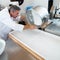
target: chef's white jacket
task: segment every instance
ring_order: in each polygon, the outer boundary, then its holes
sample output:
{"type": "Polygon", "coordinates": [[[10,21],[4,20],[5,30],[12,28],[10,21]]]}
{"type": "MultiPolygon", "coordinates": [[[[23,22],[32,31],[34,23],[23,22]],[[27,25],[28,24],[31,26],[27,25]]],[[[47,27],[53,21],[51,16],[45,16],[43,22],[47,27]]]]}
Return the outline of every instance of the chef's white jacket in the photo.
{"type": "Polygon", "coordinates": [[[7,34],[12,30],[18,31],[22,31],[24,27],[23,25],[18,24],[14,21],[12,19],[8,11],[8,8],[7,7],[1,11],[0,12],[0,37],[1,37],[6,40],[7,38],[7,34]]]}

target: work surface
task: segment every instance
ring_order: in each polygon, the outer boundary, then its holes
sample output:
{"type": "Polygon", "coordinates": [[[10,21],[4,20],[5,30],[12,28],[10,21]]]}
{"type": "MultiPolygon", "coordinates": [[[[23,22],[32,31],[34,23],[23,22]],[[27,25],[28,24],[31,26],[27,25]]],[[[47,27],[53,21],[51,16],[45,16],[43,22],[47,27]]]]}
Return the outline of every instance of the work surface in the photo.
{"type": "Polygon", "coordinates": [[[53,34],[60,36],[60,19],[53,19],[52,21],[54,22],[52,23],[45,28],[45,32],[46,31],[53,34]]]}
{"type": "MultiPolygon", "coordinates": [[[[60,60],[60,37],[57,36],[40,30],[24,30],[25,31],[19,32],[19,31],[14,31],[9,34],[9,36],[12,40],[14,40],[16,43],[22,45],[21,47],[23,47],[24,46],[26,49],[25,50],[28,50],[35,57],[37,58],[37,60],[40,60],[41,57],[43,57],[45,60],[60,60]],[[29,50],[30,50],[30,51],[29,50]],[[32,52],[32,53],[31,52],[32,52]],[[35,53],[35,54],[34,54],[35,53]],[[35,55],[35,56],[34,55],[35,55]]],[[[42,58],[41,60],[43,60],[42,58]]]]}

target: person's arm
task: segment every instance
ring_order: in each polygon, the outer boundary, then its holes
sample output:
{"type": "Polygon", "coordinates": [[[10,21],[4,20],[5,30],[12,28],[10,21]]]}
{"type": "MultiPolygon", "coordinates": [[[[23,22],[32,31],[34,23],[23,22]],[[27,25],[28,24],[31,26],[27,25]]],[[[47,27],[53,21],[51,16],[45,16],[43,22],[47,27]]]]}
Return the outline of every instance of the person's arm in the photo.
{"type": "Polygon", "coordinates": [[[6,21],[3,23],[5,24],[12,29],[16,31],[21,31],[25,29],[36,29],[37,27],[33,25],[28,24],[24,25],[18,24],[14,21],[10,20],[6,21]],[[7,22],[9,23],[6,23],[7,22]]]}
{"type": "Polygon", "coordinates": [[[18,24],[14,21],[10,19],[8,20],[6,20],[2,22],[13,30],[18,31],[22,31],[24,27],[24,25],[18,24]]]}

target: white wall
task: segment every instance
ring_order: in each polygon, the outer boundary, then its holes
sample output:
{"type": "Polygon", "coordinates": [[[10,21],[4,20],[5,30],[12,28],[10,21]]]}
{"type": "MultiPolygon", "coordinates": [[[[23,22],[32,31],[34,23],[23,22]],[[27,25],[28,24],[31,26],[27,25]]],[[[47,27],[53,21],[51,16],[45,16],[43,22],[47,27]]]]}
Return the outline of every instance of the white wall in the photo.
{"type": "MultiPolygon", "coordinates": [[[[22,10],[21,11],[21,12],[25,12],[24,9],[25,11],[26,7],[32,5],[34,3],[31,3],[35,0],[24,0],[24,3],[20,6],[22,10]]],[[[0,0],[0,4],[5,5],[3,6],[8,6],[10,2],[10,0],[0,0]]]]}
{"type": "Polygon", "coordinates": [[[34,5],[38,5],[42,6],[46,8],[48,8],[48,0],[34,0],[34,5]]]}
{"type": "MultiPolygon", "coordinates": [[[[27,6],[33,5],[34,6],[38,5],[43,6],[47,8],[48,6],[48,0],[24,0],[24,3],[20,6],[21,8],[21,12],[26,12],[23,10],[25,10],[27,6]]],[[[10,2],[10,0],[0,0],[1,4],[5,6],[9,6],[8,5],[10,2]]]]}
{"type": "Polygon", "coordinates": [[[57,7],[58,9],[60,1],[60,0],[53,0],[54,2],[53,3],[54,7],[57,7]]]}
{"type": "MultiPolygon", "coordinates": [[[[25,10],[27,6],[33,5],[34,6],[38,5],[48,8],[48,0],[24,0],[24,3],[20,6],[22,10],[20,11],[22,12],[26,12],[23,10],[25,10]]],[[[8,6],[8,5],[10,2],[10,0],[0,0],[0,4],[5,5],[3,6],[8,6]]],[[[60,0],[54,0],[54,6],[59,5],[60,0]]]]}
{"type": "MultiPolygon", "coordinates": [[[[48,0],[24,0],[24,3],[20,6],[22,10],[20,11],[22,12],[26,12],[23,10],[25,10],[27,6],[33,5],[34,6],[38,5],[43,6],[47,8],[48,6],[48,0]]],[[[0,0],[0,3],[5,6],[9,6],[8,5],[10,2],[10,0],[0,0]]]]}
{"type": "Polygon", "coordinates": [[[26,10],[27,5],[30,6],[30,5],[34,6],[38,5],[48,8],[48,0],[25,0],[21,7],[22,10],[20,11],[23,12],[24,12],[25,8],[26,10]]]}
{"type": "Polygon", "coordinates": [[[5,5],[3,6],[8,6],[10,2],[10,0],[0,0],[0,4],[5,5]]]}
{"type": "Polygon", "coordinates": [[[33,1],[35,0],[24,0],[24,3],[20,6],[21,8],[21,12],[26,12],[23,10],[25,10],[27,6],[29,6],[33,5],[33,1]]]}
{"type": "MultiPolygon", "coordinates": [[[[48,0],[25,0],[23,5],[21,7],[22,10],[21,10],[23,13],[27,5],[30,6],[28,5],[33,5],[34,6],[39,5],[47,8],[48,10],[48,0]]],[[[60,7],[60,0],[53,0],[54,2],[53,3],[56,8],[57,5],[57,8],[60,7]]]]}

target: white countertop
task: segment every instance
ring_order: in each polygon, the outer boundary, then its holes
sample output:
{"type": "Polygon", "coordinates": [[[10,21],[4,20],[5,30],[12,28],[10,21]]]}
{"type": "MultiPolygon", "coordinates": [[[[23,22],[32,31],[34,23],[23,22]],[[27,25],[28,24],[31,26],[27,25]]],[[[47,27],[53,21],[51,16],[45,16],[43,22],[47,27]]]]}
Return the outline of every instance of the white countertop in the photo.
{"type": "Polygon", "coordinates": [[[17,38],[18,40],[19,38],[19,42],[23,42],[22,43],[33,51],[37,53],[39,55],[43,57],[44,59],[49,60],[60,60],[60,37],[57,36],[43,31],[39,30],[25,30],[21,32],[15,31],[11,32],[10,34],[17,38]]]}
{"type": "Polygon", "coordinates": [[[45,28],[45,32],[46,31],[53,34],[60,36],[60,19],[54,19],[50,20],[54,23],[52,23],[45,28]]]}

